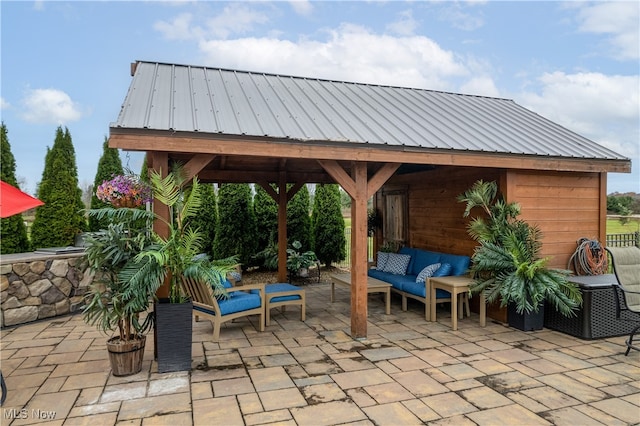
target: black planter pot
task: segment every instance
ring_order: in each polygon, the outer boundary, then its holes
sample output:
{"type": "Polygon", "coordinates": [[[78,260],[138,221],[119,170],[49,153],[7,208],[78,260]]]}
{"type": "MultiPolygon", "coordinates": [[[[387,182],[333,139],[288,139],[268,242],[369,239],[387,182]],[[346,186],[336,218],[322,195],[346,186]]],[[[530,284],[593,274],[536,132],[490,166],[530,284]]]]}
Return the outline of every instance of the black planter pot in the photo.
{"type": "Polygon", "coordinates": [[[192,363],[192,312],[193,306],[191,302],[183,303],[169,303],[166,301],[161,300],[155,303],[156,327],[156,353],[159,373],[178,371],[187,371],[191,369],[192,363]]]}
{"type": "Polygon", "coordinates": [[[507,308],[508,320],[509,326],[524,331],[542,330],[544,326],[544,303],[541,304],[537,312],[525,313],[527,312],[519,313],[517,312],[515,303],[508,303],[507,308]]]}

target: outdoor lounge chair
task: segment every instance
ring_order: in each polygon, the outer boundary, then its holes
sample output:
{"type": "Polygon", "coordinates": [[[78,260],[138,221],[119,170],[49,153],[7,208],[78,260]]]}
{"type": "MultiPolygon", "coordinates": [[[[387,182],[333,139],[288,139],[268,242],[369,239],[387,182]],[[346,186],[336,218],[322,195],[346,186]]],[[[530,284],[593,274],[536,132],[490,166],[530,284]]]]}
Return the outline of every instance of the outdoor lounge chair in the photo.
{"type": "Polygon", "coordinates": [[[611,256],[613,270],[616,276],[618,282],[613,285],[616,298],[616,318],[624,320],[637,322],[637,326],[632,330],[626,343],[627,347],[625,354],[627,356],[631,348],[640,350],[640,347],[633,345],[633,337],[640,328],[640,248],[631,246],[632,247],[609,247],[607,249],[611,256]]]}
{"type": "Polygon", "coordinates": [[[221,324],[239,318],[258,314],[260,332],[264,331],[265,284],[246,285],[239,287],[233,287],[229,281],[224,282],[229,298],[222,297],[216,298],[211,286],[203,282],[185,278],[183,282],[185,290],[193,302],[193,315],[196,321],[202,316],[211,321],[213,328],[213,342],[219,341],[221,324]]]}

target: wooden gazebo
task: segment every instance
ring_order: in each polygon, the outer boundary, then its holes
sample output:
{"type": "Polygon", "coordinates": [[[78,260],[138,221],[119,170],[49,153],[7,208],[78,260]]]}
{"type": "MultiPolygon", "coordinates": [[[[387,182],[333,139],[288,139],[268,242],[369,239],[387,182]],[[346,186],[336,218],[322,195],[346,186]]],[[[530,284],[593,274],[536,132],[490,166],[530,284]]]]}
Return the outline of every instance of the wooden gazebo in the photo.
{"type": "MultiPolygon", "coordinates": [[[[396,179],[406,183],[413,175],[420,181],[428,171],[437,169],[446,176],[449,170],[502,170],[501,185],[509,193],[509,180],[520,171],[556,176],[575,173],[595,178],[594,192],[598,198],[597,235],[604,237],[602,202],[606,207],[606,172],[630,172],[631,161],[508,100],[398,87],[380,86],[202,67],[151,62],[135,62],[131,68],[133,79],[117,121],[110,126],[109,147],[146,152],[149,167],[166,173],[172,160],[183,163],[187,177],[198,176],[202,182],[260,184],[279,205],[279,280],[286,281],[286,203],[305,183],[338,183],[352,198],[352,242],[351,333],[354,338],[365,338],[367,334],[367,201],[386,184],[396,179]]],[[[154,208],[160,216],[169,216],[165,206],[155,202],[154,208]]],[[[159,221],[155,226],[159,233],[166,232],[159,221]]],[[[446,179],[437,183],[445,188],[446,179]]]]}

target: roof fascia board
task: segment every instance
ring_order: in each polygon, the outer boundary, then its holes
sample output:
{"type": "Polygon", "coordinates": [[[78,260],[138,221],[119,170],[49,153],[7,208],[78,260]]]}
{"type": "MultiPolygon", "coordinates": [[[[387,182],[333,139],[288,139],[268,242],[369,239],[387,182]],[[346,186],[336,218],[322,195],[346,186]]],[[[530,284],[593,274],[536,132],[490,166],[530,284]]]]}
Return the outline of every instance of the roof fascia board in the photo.
{"type": "Polygon", "coordinates": [[[148,134],[116,132],[112,131],[109,140],[109,147],[135,151],[160,151],[201,154],[248,155],[259,157],[362,161],[462,166],[564,171],[606,172],[631,173],[631,160],[544,157],[528,155],[419,148],[400,147],[347,143],[343,145],[326,143],[322,144],[304,141],[284,141],[245,139],[194,137],[191,135],[179,136],[175,134],[148,134]]]}

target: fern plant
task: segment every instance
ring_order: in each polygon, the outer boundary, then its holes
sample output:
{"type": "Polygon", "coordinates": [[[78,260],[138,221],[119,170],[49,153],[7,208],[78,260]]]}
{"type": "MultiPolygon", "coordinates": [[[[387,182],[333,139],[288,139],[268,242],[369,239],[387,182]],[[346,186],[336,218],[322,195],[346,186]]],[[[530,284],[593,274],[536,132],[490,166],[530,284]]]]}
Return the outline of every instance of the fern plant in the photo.
{"type": "Polygon", "coordinates": [[[181,170],[177,169],[163,178],[158,172],[151,172],[150,180],[153,190],[154,202],[161,202],[169,208],[169,221],[157,215],[153,219],[164,222],[168,229],[168,236],[166,237],[153,233],[153,242],[124,267],[120,275],[123,280],[133,283],[152,282],[159,286],[168,280],[170,303],[180,303],[187,300],[182,288],[182,278],[192,278],[209,283],[217,294],[225,294],[223,283],[228,273],[235,269],[235,265],[229,262],[211,262],[206,254],[202,254],[203,236],[199,229],[189,226],[191,219],[195,217],[201,204],[200,186],[197,176],[193,178],[190,189],[184,190],[181,170]]]}
{"type": "Polygon", "coordinates": [[[516,218],[520,213],[520,206],[516,203],[507,203],[497,194],[497,184],[493,182],[484,182],[479,180],[470,189],[458,197],[458,201],[467,203],[463,217],[467,217],[474,208],[481,208],[487,216],[473,218],[468,226],[468,234],[479,243],[472,257],[471,272],[475,278],[471,289],[472,293],[484,293],[487,303],[500,300],[501,306],[506,306],[510,303],[515,303],[517,313],[526,313],[537,312],[541,304],[546,300],[565,316],[573,316],[582,301],[582,295],[577,286],[566,279],[570,271],[547,269],[548,258],[540,258],[542,233],[539,228],[516,218]]]}
{"type": "Polygon", "coordinates": [[[147,310],[150,300],[158,289],[158,283],[150,280],[130,281],[120,276],[122,269],[153,242],[147,227],[153,217],[151,213],[140,209],[106,207],[99,209],[93,209],[88,212],[90,218],[108,223],[107,229],[86,237],[86,254],[89,265],[96,274],[94,280],[85,296],[84,319],[88,324],[93,325],[103,332],[118,330],[118,337],[122,343],[138,338],[153,326],[153,316],[146,316],[140,321],[141,314],[147,310]]]}

